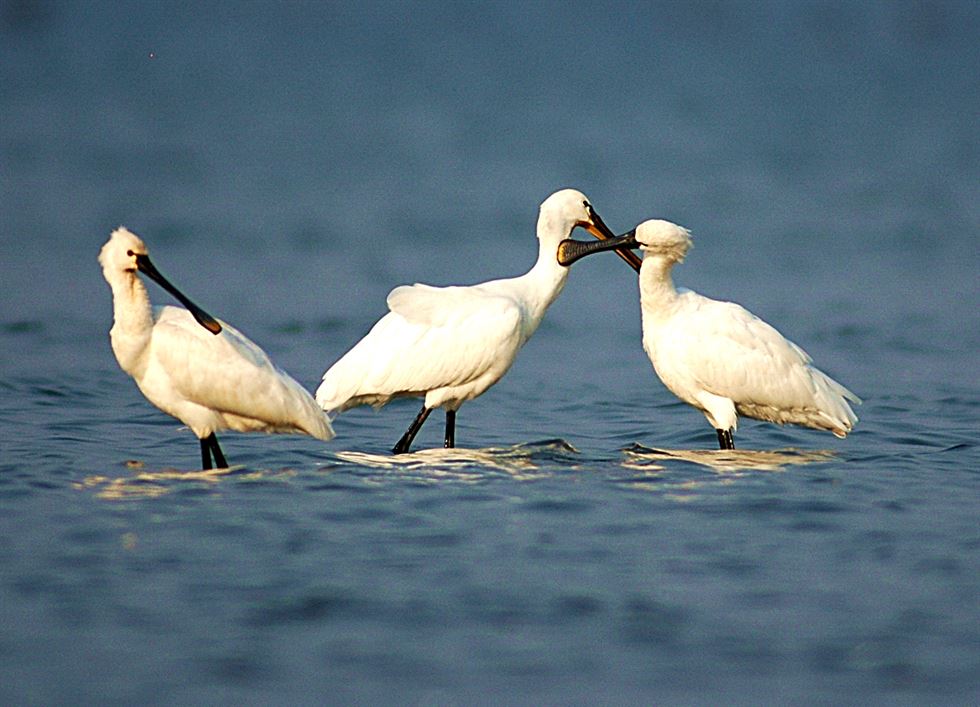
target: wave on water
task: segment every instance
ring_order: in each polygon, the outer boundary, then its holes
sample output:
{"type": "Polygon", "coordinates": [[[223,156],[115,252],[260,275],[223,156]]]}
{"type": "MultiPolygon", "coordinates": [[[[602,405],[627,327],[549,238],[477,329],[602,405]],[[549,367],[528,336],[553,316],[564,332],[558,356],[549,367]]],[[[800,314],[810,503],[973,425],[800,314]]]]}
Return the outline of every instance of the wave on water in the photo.
{"type": "Polygon", "coordinates": [[[717,473],[729,473],[747,471],[781,471],[787,467],[833,461],[837,456],[832,450],[803,450],[790,448],[778,450],[692,450],[680,449],[674,450],[651,448],[638,444],[623,449],[625,459],[623,467],[646,470],[653,468],[664,469],[673,462],[687,462],[708,468],[717,473]]]}
{"type": "Polygon", "coordinates": [[[566,441],[561,439],[552,439],[501,447],[490,447],[477,449],[461,448],[432,448],[402,455],[376,454],[353,451],[343,451],[336,453],[336,457],[343,462],[374,471],[396,472],[402,475],[410,474],[422,479],[476,481],[490,472],[500,473],[519,480],[537,478],[549,474],[544,467],[550,465],[560,465],[564,469],[572,470],[576,468],[578,451],[566,441]]]}
{"type": "MultiPolygon", "coordinates": [[[[192,492],[196,490],[208,491],[218,483],[231,478],[239,480],[249,480],[292,477],[297,472],[287,469],[272,471],[247,470],[242,466],[234,466],[229,468],[193,471],[183,471],[172,469],[157,471],[138,471],[135,475],[113,478],[101,475],[92,475],[75,484],[75,488],[82,490],[94,490],[96,497],[107,500],[132,500],[158,497],[178,491],[192,492]]],[[[130,468],[141,469],[143,464],[137,462],[129,462],[130,468]]]]}
{"type": "MultiPolygon", "coordinates": [[[[318,465],[317,471],[334,473],[341,471],[372,475],[389,472],[403,479],[431,482],[450,480],[476,482],[492,474],[500,474],[516,480],[527,480],[549,476],[557,465],[563,470],[576,470],[578,451],[563,439],[554,439],[502,447],[475,449],[458,448],[448,449],[441,448],[425,449],[404,455],[376,454],[353,451],[339,451],[331,459],[318,465]]],[[[176,469],[153,471],[145,470],[141,462],[131,461],[127,465],[133,473],[123,476],[91,475],[74,484],[75,489],[94,491],[97,498],[114,501],[153,498],[177,492],[186,493],[211,493],[219,483],[233,480],[237,482],[282,481],[296,476],[301,471],[295,468],[269,469],[251,469],[241,465],[223,469],[185,471],[176,469]]]]}
{"type": "Polygon", "coordinates": [[[749,478],[753,472],[780,472],[791,466],[830,462],[838,458],[834,452],[827,450],[780,449],[776,450],[717,450],[661,449],[635,444],[622,450],[624,457],[620,467],[631,472],[628,476],[611,479],[616,485],[633,490],[653,492],[673,501],[686,503],[702,499],[721,488],[749,478]]]}

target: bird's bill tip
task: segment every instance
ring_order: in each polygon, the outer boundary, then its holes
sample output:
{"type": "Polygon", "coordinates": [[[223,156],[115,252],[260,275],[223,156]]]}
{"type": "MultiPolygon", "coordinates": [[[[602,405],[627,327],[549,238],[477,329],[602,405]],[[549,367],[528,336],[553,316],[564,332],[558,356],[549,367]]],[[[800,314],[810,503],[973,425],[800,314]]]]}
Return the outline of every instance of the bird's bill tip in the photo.
{"type": "Polygon", "coordinates": [[[212,334],[217,335],[223,330],[222,326],[216,319],[199,309],[196,312],[192,310],[192,314],[199,323],[212,334]]]}
{"type": "Polygon", "coordinates": [[[557,251],[557,260],[560,265],[568,267],[583,255],[579,254],[580,246],[582,242],[571,239],[565,239],[560,242],[557,251]]]}

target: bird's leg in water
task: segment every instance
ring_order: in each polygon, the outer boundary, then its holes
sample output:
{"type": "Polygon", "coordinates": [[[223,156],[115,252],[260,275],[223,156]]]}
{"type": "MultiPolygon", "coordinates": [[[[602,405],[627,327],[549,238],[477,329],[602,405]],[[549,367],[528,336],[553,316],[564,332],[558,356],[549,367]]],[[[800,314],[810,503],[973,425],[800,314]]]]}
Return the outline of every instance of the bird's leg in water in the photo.
{"type": "Polygon", "coordinates": [[[210,438],[199,439],[200,443],[202,462],[202,470],[208,470],[212,469],[209,441],[210,438]]]}
{"type": "Polygon", "coordinates": [[[200,440],[201,451],[202,455],[202,470],[208,470],[215,468],[228,468],[228,464],[223,455],[214,432],[207,437],[200,440]],[[214,461],[214,468],[212,465],[212,456],[214,461]]]}
{"type": "Polygon", "coordinates": [[[455,448],[455,422],[456,412],[448,410],[446,412],[445,441],[445,448],[455,448]]]}
{"type": "Polygon", "coordinates": [[[216,436],[213,432],[208,439],[209,440],[212,454],[215,463],[215,467],[219,469],[228,468],[228,464],[220,448],[216,436]]]}
{"type": "Polygon", "coordinates": [[[418,432],[421,428],[431,411],[431,409],[426,407],[423,403],[422,409],[413,421],[406,432],[396,444],[392,450],[393,454],[399,454],[408,452],[411,444],[418,432]]]}
{"type": "Polygon", "coordinates": [[[720,447],[721,450],[734,450],[735,447],[731,430],[716,429],[720,447]]]}

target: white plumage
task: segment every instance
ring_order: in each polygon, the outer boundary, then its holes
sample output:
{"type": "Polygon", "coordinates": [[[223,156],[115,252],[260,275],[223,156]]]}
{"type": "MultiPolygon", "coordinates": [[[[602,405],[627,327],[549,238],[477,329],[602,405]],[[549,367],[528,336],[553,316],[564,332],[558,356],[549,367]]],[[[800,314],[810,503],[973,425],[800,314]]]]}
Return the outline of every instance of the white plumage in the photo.
{"type": "Polygon", "coordinates": [[[501,377],[511,365],[519,349],[538,325],[540,316],[529,316],[523,301],[531,293],[519,292],[506,281],[494,281],[475,286],[438,288],[422,284],[397,287],[387,297],[389,311],[360,342],[326,372],[316,394],[317,401],[325,409],[335,413],[363,404],[379,407],[399,396],[424,396],[426,407],[435,408],[447,403],[456,408],[464,402],[481,394],[501,377]]]}
{"type": "Polygon", "coordinates": [[[539,325],[547,309],[564,287],[568,270],[556,261],[557,245],[579,225],[603,239],[612,236],[583,194],[571,188],[555,193],[541,204],[537,228],[539,252],[536,264],[525,275],[468,286],[435,287],[423,284],[397,287],[387,297],[389,313],[380,319],[366,336],[325,372],[315,400],[332,415],[359,405],[381,406],[397,397],[416,396],[425,398],[422,411],[393,451],[405,452],[430,410],[441,406],[447,411],[446,447],[454,446],[455,412],[463,403],[482,394],[508,371],[519,351],[539,325]]]}
{"type": "Polygon", "coordinates": [[[144,242],[125,228],[118,228],[103,247],[98,258],[113,293],[114,323],[110,333],[112,348],[122,369],[133,377],[144,396],[158,408],[185,423],[201,441],[203,468],[210,468],[209,451],[218,466],[226,466],[214,433],[223,430],[277,433],[304,433],[325,441],[335,436],[328,419],[306,390],[271,361],[265,352],[233,327],[210,317],[176,290],[150,263],[144,242]],[[171,306],[152,307],[137,270],[144,272],[180,299],[188,309],[171,306]]]}
{"type": "Polygon", "coordinates": [[[625,236],[601,243],[589,243],[579,248],[571,247],[569,263],[583,255],[617,246],[639,247],[645,251],[639,277],[644,348],[664,385],[682,400],[700,410],[717,432],[722,448],[733,448],[732,433],[737,427],[737,415],[783,424],[790,423],[827,431],[844,438],[858,420],[847,401],[860,403],[859,397],[812,365],[810,356],[768,324],[736,303],[717,301],[687,290],[676,291],[670,275],[674,265],[682,261],[692,243],[687,229],[663,220],[648,220],[625,236]]]}

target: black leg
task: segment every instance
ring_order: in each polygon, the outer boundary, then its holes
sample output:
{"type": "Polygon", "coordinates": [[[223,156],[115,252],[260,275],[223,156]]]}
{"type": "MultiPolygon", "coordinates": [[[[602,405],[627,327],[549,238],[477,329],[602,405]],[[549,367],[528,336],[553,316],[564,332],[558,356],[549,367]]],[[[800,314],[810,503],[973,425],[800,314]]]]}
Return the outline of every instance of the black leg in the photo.
{"type": "Polygon", "coordinates": [[[445,441],[445,448],[454,448],[455,444],[455,422],[456,412],[448,410],[446,412],[445,441]]]}
{"type": "Polygon", "coordinates": [[[224,468],[228,468],[228,464],[220,448],[216,436],[213,432],[209,437],[210,446],[216,468],[220,469],[224,468]]]}
{"type": "Polygon", "coordinates": [[[208,470],[212,469],[211,457],[210,452],[209,438],[199,439],[200,443],[202,459],[202,470],[208,470]]]}
{"type": "Polygon", "coordinates": [[[416,435],[421,428],[431,411],[432,410],[424,405],[405,433],[396,444],[392,450],[393,454],[400,454],[409,452],[410,446],[416,435]]]}
{"type": "Polygon", "coordinates": [[[726,430],[716,429],[720,447],[721,450],[734,450],[735,447],[731,430],[726,430]]]}

